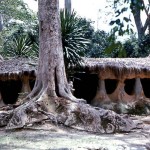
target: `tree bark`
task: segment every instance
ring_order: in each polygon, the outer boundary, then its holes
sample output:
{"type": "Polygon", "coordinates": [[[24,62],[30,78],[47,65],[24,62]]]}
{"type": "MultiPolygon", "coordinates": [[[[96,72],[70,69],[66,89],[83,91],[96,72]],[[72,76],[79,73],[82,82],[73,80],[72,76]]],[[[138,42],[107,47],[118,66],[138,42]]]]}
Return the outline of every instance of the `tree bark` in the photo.
{"type": "Polygon", "coordinates": [[[0,15],[0,33],[2,31],[3,27],[3,18],[1,14],[0,15]]]}
{"type": "Polygon", "coordinates": [[[69,12],[67,13],[71,14],[71,0],[65,0],[65,9],[69,12]]]}
{"type": "Polygon", "coordinates": [[[137,0],[139,1],[131,2],[131,8],[134,19],[138,34],[138,37],[139,43],[140,41],[145,34],[146,30],[146,29],[150,27],[150,23],[149,10],[147,9],[150,9],[146,7],[143,0],[137,0]],[[141,15],[142,7],[143,5],[147,18],[143,26],[143,23],[142,25],[141,15]]]}
{"type": "Polygon", "coordinates": [[[136,26],[138,34],[138,40],[140,41],[144,35],[145,34],[142,23],[141,18],[141,10],[138,6],[138,4],[141,8],[143,2],[142,1],[143,0],[141,0],[139,1],[138,1],[134,3],[134,1],[131,5],[133,6],[131,8],[134,19],[136,26]]]}

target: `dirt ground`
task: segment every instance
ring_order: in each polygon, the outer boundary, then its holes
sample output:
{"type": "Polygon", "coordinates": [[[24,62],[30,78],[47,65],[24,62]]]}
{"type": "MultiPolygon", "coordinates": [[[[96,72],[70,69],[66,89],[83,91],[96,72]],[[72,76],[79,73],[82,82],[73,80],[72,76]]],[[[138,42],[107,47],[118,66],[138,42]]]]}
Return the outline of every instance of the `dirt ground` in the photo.
{"type": "Polygon", "coordinates": [[[76,130],[65,127],[61,127],[61,126],[58,127],[49,123],[35,125],[34,127],[27,127],[26,129],[14,131],[5,131],[3,127],[0,130],[0,150],[150,150],[150,116],[144,117],[146,116],[142,117],[136,116],[137,117],[132,117],[135,122],[139,123],[139,129],[136,129],[129,133],[106,134],[94,134],[76,130]]]}

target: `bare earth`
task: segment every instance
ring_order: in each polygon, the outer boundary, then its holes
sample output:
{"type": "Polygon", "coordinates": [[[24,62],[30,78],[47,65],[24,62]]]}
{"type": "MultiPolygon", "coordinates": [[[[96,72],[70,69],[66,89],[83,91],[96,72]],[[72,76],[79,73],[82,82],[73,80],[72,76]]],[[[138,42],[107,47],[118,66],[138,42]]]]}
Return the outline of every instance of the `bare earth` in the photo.
{"type": "Polygon", "coordinates": [[[106,134],[94,134],[76,130],[65,127],[58,127],[48,123],[37,125],[33,127],[29,127],[25,129],[21,130],[13,131],[15,132],[5,131],[5,130],[1,128],[0,131],[0,150],[108,150],[150,150],[150,116],[146,117],[141,117],[137,116],[132,118],[136,121],[134,122],[139,122],[140,127],[143,127],[140,129],[136,129],[129,133],[106,134]]]}

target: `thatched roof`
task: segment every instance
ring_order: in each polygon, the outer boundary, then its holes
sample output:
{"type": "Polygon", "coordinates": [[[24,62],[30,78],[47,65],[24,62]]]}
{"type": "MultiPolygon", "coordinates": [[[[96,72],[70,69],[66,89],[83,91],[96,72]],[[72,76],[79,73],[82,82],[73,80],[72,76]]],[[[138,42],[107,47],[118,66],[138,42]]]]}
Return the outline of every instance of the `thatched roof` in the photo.
{"type": "Polygon", "coordinates": [[[13,59],[5,60],[0,62],[0,80],[8,80],[12,79],[17,80],[18,78],[22,79],[20,78],[24,75],[29,75],[31,77],[35,77],[36,75],[37,65],[35,65],[35,61],[30,59],[24,58],[11,58],[13,59]]]}
{"type": "Polygon", "coordinates": [[[137,76],[141,74],[144,75],[149,76],[150,79],[150,58],[148,57],[146,58],[84,58],[84,63],[82,65],[81,70],[84,70],[90,72],[97,73],[105,71],[107,73],[109,71],[110,71],[117,77],[121,77],[123,75],[128,75],[132,76],[134,73],[134,77],[136,74],[137,76]]]}
{"type": "MultiPolygon", "coordinates": [[[[140,76],[140,78],[142,73],[142,78],[146,77],[150,78],[150,58],[148,57],[146,58],[83,58],[84,62],[82,64],[81,68],[75,69],[78,71],[83,71],[93,73],[103,73],[105,76],[105,74],[108,76],[108,72],[111,72],[111,76],[113,75],[115,76],[111,78],[116,78],[124,76],[130,76],[131,78],[136,76],[140,76]]],[[[7,60],[0,62],[0,80],[16,79],[20,78],[24,75],[28,75],[32,77],[35,77],[36,75],[37,65],[37,61],[25,58],[17,58],[13,59],[7,60]]],[[[110,78],[110,75],[109,77],[107,78],[110,78]]]]}
{"type": "Polygon", "coordinates": [[[148,57],[144,58],[84,58],[84,60],[83,67],[87,67],[92,69],[97,68],[113,67],[120,68],[125,68],[129,69],[131,68],[138,69],[145,68],[149,70],[150,70],[150,58],[148,57]]]}

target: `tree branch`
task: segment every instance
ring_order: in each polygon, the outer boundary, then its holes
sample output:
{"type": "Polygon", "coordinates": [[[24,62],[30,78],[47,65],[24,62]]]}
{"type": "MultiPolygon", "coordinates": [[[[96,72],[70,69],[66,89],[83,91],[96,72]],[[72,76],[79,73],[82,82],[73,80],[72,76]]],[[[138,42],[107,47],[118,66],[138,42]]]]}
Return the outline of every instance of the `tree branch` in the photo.
{"type": "Polygon", "coordinates": [[[150,16],[148,16],[146,20],[144,25],[143,30],[145,32],[149,25],[150,20],[150,16]]]}
{"type": "MultiPolygon", "coordinates": [[[[146,15],[148,16],[146,17],[149,17],[148,8],[147,10],[145,5],[144,0],[142,0],[142,1],[146,15]]],[[[149,1],[150,3],[150,0],[149,1]]]]}

